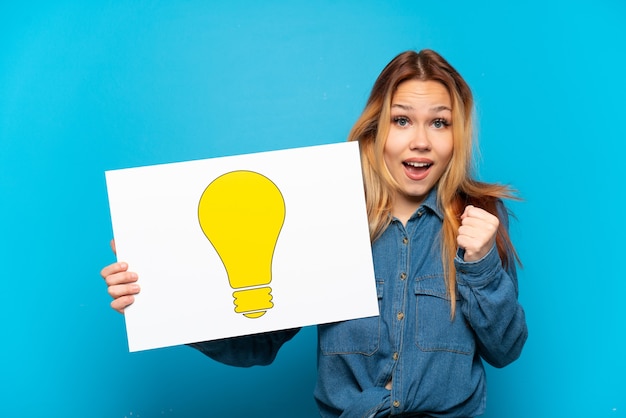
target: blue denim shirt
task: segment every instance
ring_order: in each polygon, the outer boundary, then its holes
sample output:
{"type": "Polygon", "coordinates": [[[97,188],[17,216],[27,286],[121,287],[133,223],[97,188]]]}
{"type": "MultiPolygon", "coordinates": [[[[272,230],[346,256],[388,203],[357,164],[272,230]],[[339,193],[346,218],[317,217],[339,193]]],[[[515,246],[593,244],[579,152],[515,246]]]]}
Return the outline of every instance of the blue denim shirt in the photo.
{"type": "MultiPolygon", "coordinates": [[[[314,394],[322,417],[367,418],[415,412],[434,417],[475,417],[485,411],[486,391],[485,373],[481,358],[496,367],[503,367],[518,358],[527,337],[527,331],[524,312],[517,300],[517,281],[514,264],[505,272],[495,246],[482,260],[465,263],[459,255],[455,260],[458,288],[456,314],[453,320],[442,268],[439,236],[442,224],[442,214],[436,203],[436,195],[433,191],[405,225],[395,219],[372,247],[380,316],[318,325],[318,380],[314,394]],[[391,379],[392,390],[384,389],[391,379]]],[[[293,337],[298,329],[192,345],[211,357],[224,363],[242,366],[271,363],[281,345],[293,337]]]]}

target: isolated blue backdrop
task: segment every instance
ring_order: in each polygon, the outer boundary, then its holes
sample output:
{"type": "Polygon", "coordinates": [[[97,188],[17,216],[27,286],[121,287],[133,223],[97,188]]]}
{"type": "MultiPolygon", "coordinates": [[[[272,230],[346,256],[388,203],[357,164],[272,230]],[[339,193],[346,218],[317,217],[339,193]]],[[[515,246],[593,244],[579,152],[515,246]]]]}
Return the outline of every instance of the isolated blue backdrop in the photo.
{"type": "MultiPolygon", "coordinates": [[[[419,1],[175,1],[127,1],[3,2],[0,8],[0,167],[2,284],[0,366],[0,415],[10,417],[197,417],[201,416],[312,417],[318,414],[311,395],[315,379],[315,328],[308,328],[287,345],[270,368],[237,369],[217,364],[186,346],[128,354],[123,317],[111,310],[99,269],[115,260],[108,243],[112,235],[104,179],[104,170],[344,141],[363,105],[376,75],[393,56],[405,49],[436,48],[467,78],[476,95],[482,152],[480,175],[484,180],[510,183],[519,189],[525,201],[511,205],[519,220],[511,228],[526,268],[520,272],[521,299],[526,308],[531,337],[520,360],[504,370],[489,369],[488,417],[626,417],[626,322],[623,242],[626,232],[621,216],[626,133],[623,77],[626,9],[622,1],[431,2],[419,1]]],[[[302,161],[302,170],[324,170],[302,161]]]]}

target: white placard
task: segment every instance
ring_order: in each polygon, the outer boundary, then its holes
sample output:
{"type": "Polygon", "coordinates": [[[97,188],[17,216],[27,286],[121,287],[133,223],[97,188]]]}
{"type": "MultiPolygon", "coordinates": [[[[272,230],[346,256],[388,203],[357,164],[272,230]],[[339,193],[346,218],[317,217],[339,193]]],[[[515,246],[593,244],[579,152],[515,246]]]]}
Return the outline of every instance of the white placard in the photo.
{"type": "Polygon", "coordinates": [[[334,144],[109,171],[105,173],[118,260],[128,262],[131,270],[138,273],[141,292],[125,313],[129,350],[136,351],[378,315],[378,309],[358,146],[358,143],[334,144]]]}

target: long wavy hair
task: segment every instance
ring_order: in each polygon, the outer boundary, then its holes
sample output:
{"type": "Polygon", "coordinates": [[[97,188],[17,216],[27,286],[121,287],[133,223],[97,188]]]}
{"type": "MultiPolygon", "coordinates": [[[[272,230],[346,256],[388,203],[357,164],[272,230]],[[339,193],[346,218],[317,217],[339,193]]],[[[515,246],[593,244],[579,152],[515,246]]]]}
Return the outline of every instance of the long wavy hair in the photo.
{"type": "MultiPolygon", "coordinates": [[[[448,90],[452,105],[453,154],[437,185],[437,199],[444,215],[441,235],[442,263],[451,302],[451,312],[454,317],[456,302],[456,274],[454,263],[457,247],[457,237],[461,215],[467,205],[477,206],[501,218],[504,214],[498,212],[498,199],[516,198],[514,191],[505,185],[485,183],[474,180],[474,168],[473,97],[470,88],[461,76],[444,58],[434,51],[426,49],[418,52],[406,51],[396,56],[383,70],[375,82],[364,110],[349,134],[348,141],[359,141],[360,147],[370,232],[370,237],[373,243],[390,224],[394,193],[399,187],[391,175],[384,161],[383,151],[390,130],[391,118],[391,103],[398,86],[408,80],[435,81],[440,83],[448,90]]],[[[505,268],[519,260],[503,222],[501,222],[496,239],[498,252],[505,268]]]]}

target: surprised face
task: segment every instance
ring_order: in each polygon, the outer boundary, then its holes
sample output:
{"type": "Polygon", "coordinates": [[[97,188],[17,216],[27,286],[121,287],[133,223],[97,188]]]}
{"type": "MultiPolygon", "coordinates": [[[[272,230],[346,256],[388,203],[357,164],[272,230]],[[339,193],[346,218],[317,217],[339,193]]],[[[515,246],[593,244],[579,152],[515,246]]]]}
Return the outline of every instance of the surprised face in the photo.
{"type": "Polygon", "coordinates": [[[394,195],[392,214],[405,223],[437,183],[450,162],[453,151],[452,110],[451,98],[445,86],[435,81],[408,80],[399,85],[393,97],[391,107],[391,125],[384,149],[384,161],[390,173],[399,186],[399,190],[394,195]]]}

